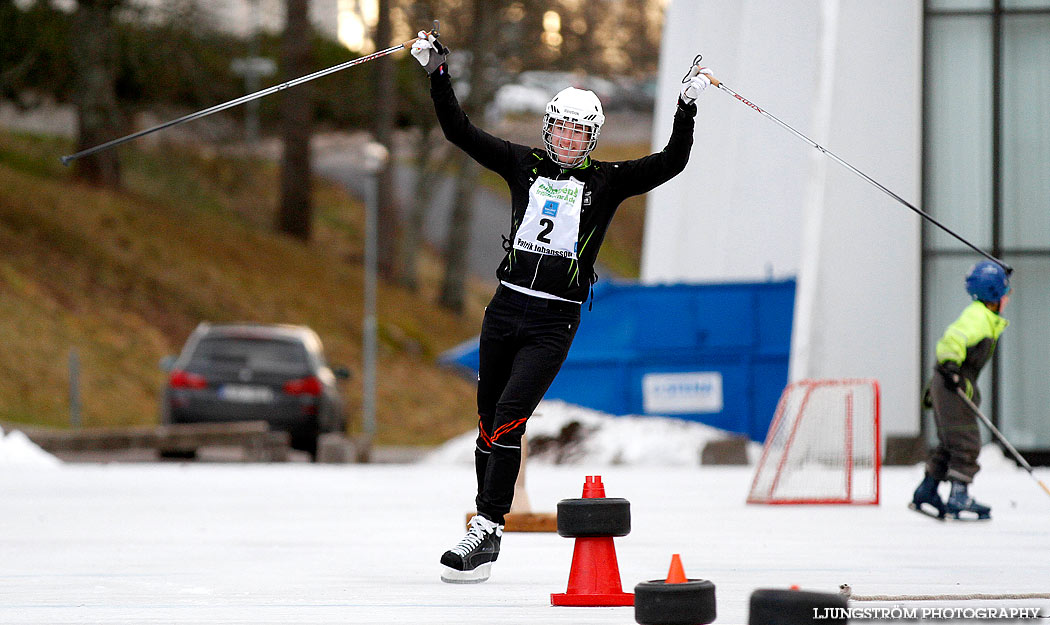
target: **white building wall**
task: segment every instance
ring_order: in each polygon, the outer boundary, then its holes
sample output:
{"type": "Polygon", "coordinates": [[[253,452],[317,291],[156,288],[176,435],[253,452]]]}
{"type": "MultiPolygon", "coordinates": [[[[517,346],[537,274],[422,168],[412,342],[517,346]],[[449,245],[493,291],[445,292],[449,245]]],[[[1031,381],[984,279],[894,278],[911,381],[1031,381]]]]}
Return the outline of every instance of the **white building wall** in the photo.
{"type": "MultiPolygon", "coordinates": [[[[691,162],[684,173],[649,194],[642,266],[644,282],[761,280],[794,276],[798,278],[790,377],[868,377],[880,380],[884,433],[913,434],[919,430],[920,220],[914,213],[772,121],[714,87],[701,96],[691,162]]],[[[922,5],[912,0],[671,0],[666,16],[653,147],[660,150],[668,137],[681,78],[697,52],[727,86],[844,159],[913,204],[920,202],[921,134],[922,5]]]]}

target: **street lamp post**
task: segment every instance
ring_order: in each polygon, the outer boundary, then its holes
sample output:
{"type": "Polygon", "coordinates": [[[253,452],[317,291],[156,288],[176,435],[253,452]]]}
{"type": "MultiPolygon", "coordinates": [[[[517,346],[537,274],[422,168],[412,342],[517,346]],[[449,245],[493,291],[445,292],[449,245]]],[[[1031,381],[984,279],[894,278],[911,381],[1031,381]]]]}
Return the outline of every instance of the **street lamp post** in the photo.
{"type": "Polygon", "coordinates": [[[362,461],[370,460],[376,429],[376,382],[377,336],[376,302],[377,296],[377,261],[378,179],[376,175],[386,162],[388,155],[386,148],[378,142],[370,142],[362,148],[363,165],[368,178],[365,185],[365,234],[363,314],[362,383],[362,409],[363,437],[359,455],[362,461]]]}

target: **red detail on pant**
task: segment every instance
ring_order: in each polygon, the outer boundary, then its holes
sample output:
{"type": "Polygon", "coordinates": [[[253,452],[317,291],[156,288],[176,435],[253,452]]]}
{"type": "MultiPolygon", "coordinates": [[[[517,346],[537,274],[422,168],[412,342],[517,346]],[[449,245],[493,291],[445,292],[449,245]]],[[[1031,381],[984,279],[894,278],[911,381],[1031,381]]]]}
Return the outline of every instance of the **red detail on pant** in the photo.
{"type": "Polygon", "coordinates": [[[481,419],[479,414],[479,421],[478,425],[479,431],[479,437],[487,446],[491,448],[492,442],[491,437],[486,433],[481,419]]]}
{"type": "Polygon", "coordinates": [[[501,426],[495,430],[490,440],[489,439],[490,444],[496,442],[500,437],[516,428],[527,421],[528,417],[524,417],[501,426]]]}

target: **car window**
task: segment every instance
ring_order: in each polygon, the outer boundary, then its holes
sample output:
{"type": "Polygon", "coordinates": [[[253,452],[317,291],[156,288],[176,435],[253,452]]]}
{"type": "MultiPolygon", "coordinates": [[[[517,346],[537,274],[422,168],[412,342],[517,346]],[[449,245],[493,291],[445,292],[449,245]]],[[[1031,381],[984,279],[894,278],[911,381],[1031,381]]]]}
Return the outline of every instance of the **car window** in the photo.
{"type": "Polygon", "coordinates": [[[190,359],[188,368],[192,370],[210,370],[226,368],[247,368],[258,371],[294,374],[303,373],[309,370],[306,348],[301,343],[288,341],[223,337],[206,337],[199,342],[190,359]]]}

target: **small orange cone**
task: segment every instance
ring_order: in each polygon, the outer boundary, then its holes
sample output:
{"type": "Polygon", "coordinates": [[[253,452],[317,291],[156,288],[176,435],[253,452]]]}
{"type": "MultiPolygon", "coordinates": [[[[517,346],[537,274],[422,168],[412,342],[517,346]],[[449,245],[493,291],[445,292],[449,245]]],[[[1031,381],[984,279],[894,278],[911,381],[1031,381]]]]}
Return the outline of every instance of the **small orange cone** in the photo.
{"type": "Polygon", "coordinates": [[[668,575],[665,581],[668,584],[673,584],[684,583],[688,581],[684,573],[684,571],[679,554],[673,554],[672,557],[668,575]]]}

